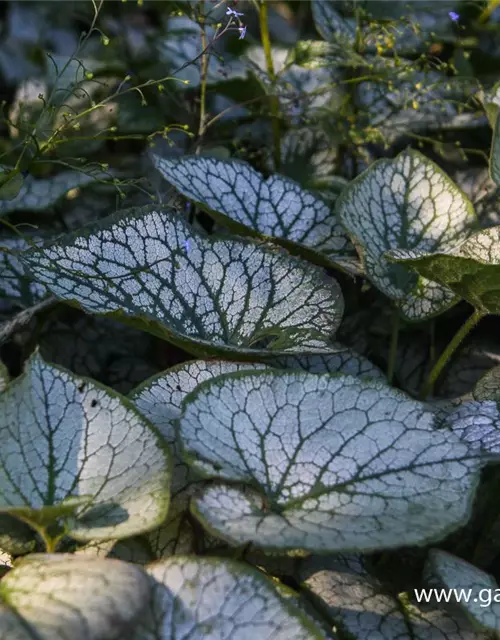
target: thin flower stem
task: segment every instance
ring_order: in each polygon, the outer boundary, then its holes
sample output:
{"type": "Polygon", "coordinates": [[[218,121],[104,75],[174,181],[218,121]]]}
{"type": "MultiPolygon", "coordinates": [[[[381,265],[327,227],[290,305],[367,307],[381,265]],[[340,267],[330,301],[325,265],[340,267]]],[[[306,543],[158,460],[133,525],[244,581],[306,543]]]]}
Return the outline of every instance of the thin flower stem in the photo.
{"type": "Polygon", "coordinates": [[[470,332],[479,322],[483,318],[485,314],[479,310],[475,310],[457,332],[447,346],[433,367],[427,379],[422,388],[420,396],[422,400],[426,399],[444,368],[456,350],[470,332]]]}
{"type": "Polygon", "coordinates": [[[201,25],[202,29],[201,34],[202,51],[204,51],[200,63],[200,111],[197,146],[196,149],[196,154],[199,154],[202,148],[203,140],[206,128],[206,107],[207,79],[209,60],[209,53],[207,45],[207,40],[205,18],[201,17],[201,25]]]}
{"type": "MultiPolygon", "coordinates": [[[[271,44],[268,26],[268,8],[266,0],[260,0],[259,9],[259,19],[261,35],[261,39],[265,56],[267,72],[270,79],[274,86],[276,82],[277,78],[274,67],[272,55],[271,44]]],[[[272,119],[273,143],[273,151],[275,170],[279,171],[281,163],[281,146],[280,123],[280,116],[279,101],[277,97],[273,96],[270,102],[272,119]]]]}
{"type": "Polygon", "coordinates": [[[400,317],[398,309],[395,307],[393,311],[392,326],[391,339],[390,346],[388,363],[387,376],[389,384],[392,384],[394,373],[396,360],[399,335],[400,321],[400,317]]]}
{"type": "Polygon", "coordinates": [[[482,12],[479,18],[479,23],[483,23],[487,22],[489,18],[495,9],[499,6],[500,6],[500,0],[489,0],[488,4],[484,10],[482,12]]]}

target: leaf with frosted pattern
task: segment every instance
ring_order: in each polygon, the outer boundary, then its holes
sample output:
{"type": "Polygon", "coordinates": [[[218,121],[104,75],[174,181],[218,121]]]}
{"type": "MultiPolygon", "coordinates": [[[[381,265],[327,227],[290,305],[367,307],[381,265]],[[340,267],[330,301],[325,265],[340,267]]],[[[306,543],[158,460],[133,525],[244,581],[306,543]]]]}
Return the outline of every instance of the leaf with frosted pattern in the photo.
{"type": "Polygon", "coordinates": [[[69,191],[78,187],[83,187],[97,181],[98,176],[75,171],[66,171],[45,179],[34,178],[32,175],[28,175],[24,180],[23,184],[16,197],[10,200],[0,200],[0,216],[19,211],[27,210],[32,211],[42,211],[51,207],[69,191]]]}
{"type": "Polygon", "coordinates": [[[148,533],[146,537],[157,557],[165,557],[174,553],[190,553],[194,547],[193,533],[186,517],[190,499],[199,486],[196,481],[200,478],[195,474],[191,473],[178,448],[176,433],[175,422],[181,415],[181,407],[183,399],[202,382],[223,374],[237,371],[266,369],[265,365],[261,364],[195,360],[181,364],[147,380],[132,392],[129,397],[138,410],[155,426],[169,445],[173,459],[173,467],[171,481],[171,500],[167,517],[160,527],[148,533]]]}
{"type": "Polygon", "coordinates": [[[5,640],[94,640],[121,640],[136,623],[150,596],[150,585],[147,575],[137,566],[115,560],[80,557],[67,554],[36,554],[27,557],[20,562],[2,579],[2,595],[6,604],[0,608],[0,639],[5,640]]]}
{"type": "Polygon", "coordinates": [[[457,301],[456,295],[447,287],[416,275],[397,265],[389,263],[384,254],[397,248],[403,250],[446,251],[470,230],[475,221],[473,206],[465,195],[457,188],[440,168],[418,152],[410,150],[401,153],[393,160],[380,159],[348,185],[339,197],[336,205],[339,216],[360,253],[367,276],[383,293],[395,300],[403,313],[409,320],[420,320],[439,313],[457,301]]]}
{"type": "Polygon", "coordinates": [[[464,599],[451,600],[457,606],[484,629],[500,632],[500,603],[497,598],[500,593],[500,587],[492,576],[460,558],[439,549],[430,550],[426,570],[429,579],[435,585],[457,592],[471,593],[474,597],[469,598],[467,603],[464,599]]]}
{"type": "Polygon", "coordinates": [[[170,463],[167,452],[157,434],[128,401],[87,378],[80,378],[63,369],[45,363],[38,354],[31,358],[23,375],[13,381],[0,396],[0,511],[14,515],[43,528],[55,522],[65,521],[68,534],[79,541],[126,537],[150,530],[163,521],[167,513],[169,498],[170,463]]]}
{"type": "Polygon", "coordinates": [[[300,354],[277,357],[266,361],[269,364],[276,367],[286,369],[300,369],[313,373],[342,373],[354,376],[362,376],[385,379],[385,374],[375,365],[366,358],[355,351],[339,343],[334,343],[333,346],[339,350],[335,353],[322,355],[318,354],[307,356],[301,356],[300,354]]]}
{"type": "Polygon", "coordinates": [[[132,640],[170,640],[174,638],[227,638],[233,640],[246,640],[252,638],[263,640],[311,640],[324,638],[323,631],[288,598],[283,598],[270,580],[259,571],[245,564],[221,558],[203,558],[192,556],[177,556],[151,565],[148,569],[153,589],[149,604],[134,635],[132,640]]]}
{"type": "Polygon", "coordinates": [[[466,402],[448,415],[444,423],[459,437],[464,441],[470,444],[471,447],[482,451],[486,454],[494,454],[497,460],[500,453],[500,414],[498,402],[493,400],[486,400],[482,401],[474,401],[466,402]]]}
{"type": "Polygon", "coordinates": [[[237,160],[225,161],[206,157],[164,158],[154,155],[154,163],[161,174],[183,194],[216,216],[223,216],[223,221],[236,224],[235,230],[245,230],[303,246],[325,255],[335,261],[335,254],[345,252],[349,249],[349,242],[331,206],[312,192],[306,190],[290,179],[279,175],[273,175],[266,179],[246,162],[237,160]]]}
{"type": "Polygon", "coordinates": [[[198,472],[208,477],[247,484],[251,489],[246,490],[221,484],[210,486],[190,504],[194,514],[210,532],[236,545],[252,542],[258,547],[278,550],[301,549],[315,551],[370,550],[422,543],[442,537],[467,520],[480,466],[479,457],[450,432],[435,430],[433,415],[425,411],[424,406],[378,381],[338,375],[262,371],[227,374],[201,384],[184,400],[183,413],[179,421],[179,435],[186,460],[198,472]],[[450,489],[450,476],[456,481],[450,489]]]}
{"type": "Polygon", "coordinates": [[[471,624],[464,617],[433,606],[419,605],[414,601],[395,596],[367,571],[362,558],[356,557],[345,558],[336,556],[327,558],[312,557],[304,561],[300,570],[300,577],[305,587],[333,621],[337,625],[354,640],[448,640],[485,640],[483,634],[474,630],[471,624]]]}
{"type": "Polygon", "coordinates": [[[483,314],[500,314],[500,225],[476,232],[467,237],[463,237],[449,248],[441,247],[434,249],[401,249],[388,252],[388,258],[399,265],[403,265],[448,288],[467,301],[483,314]]]}
{"type": "Polygon", "coordinates": [[[342,17],[336,9],[335,3],[329,0],[312,0],[311,5],[314,23],[318,31],[323,38],[328,41],[339,41],[343,43],[347,46],[353,46],[355,42],[355,27],[347,20],[342,17]]]}
{"type": "Polygon", "coordinates": [[[281,249],[248,240],[210,237],[191,228],[181,215],[169,210],[147,207],[125,211],[109,217],[80,233],[74,233],[47,247],[23,253],[23,260],[36,280],[49,288],[57,297],[80,305],[86,312],[112,315],[179,344],[191,352],[232,354],[235,358],[287,352],[292,347],[301,348],[306,352],[328,351],[325,345],[339,325],[343,310],[342,294],[336,281],[325,276],[322,270],[291,256],[281,249]]]}

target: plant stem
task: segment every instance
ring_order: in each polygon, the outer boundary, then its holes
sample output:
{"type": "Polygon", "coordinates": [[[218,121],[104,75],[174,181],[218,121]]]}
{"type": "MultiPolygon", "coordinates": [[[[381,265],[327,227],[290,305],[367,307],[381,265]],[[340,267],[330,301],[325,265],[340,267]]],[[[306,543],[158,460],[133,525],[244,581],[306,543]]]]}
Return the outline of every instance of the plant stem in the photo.
{"type": "Polygon", "coordinates": [[[447,346],[433,367],[425,383],[422,388],[420,396],[422,400],[427,397],[441,373],[453,354],[473,328],[475,327],[485,314],[476,309],[457,332],[447,346]]]}
{"type": "Polygon", "coordinates": [[[206,28],[205,23],[205,17],[200,18],[202,30],[201,35],[202,51],[204,52],[201,58],[200,79],[200,112],[198,134],[198,138],[196,150],[196,154],[200,153],[205,132],[206,118],[206,97],[207,79],[209,59],[209,54],[207,46],[206,28]]]}
{"type": "Polygon", "coordinates": [[[487,21],[492,13],[500,4],[500,0],[489,0],[487,7],[483,10],[479,18],[479,22],[482,23],[487,22],[487,21]]]}
{"type": "Polygon", "coordinates": [[[393,311],[392,326],[391,338],[388,363],[387,376],[389,384],[391,384],[394,376],[395,365],[396,359],[398,342],[399,334],[400,318],[398,309],[395,307],[393,311]]]}
{"type": "MultiPolygon", "coordinates": [[[[267,72],[270,79],[273,84],[273,91],[277,78],[274,68],[272,56],[271,44],[268,26],[268,9],[266,0],[260,0],[259,7],[259,18],[262,44],[265,56],[267,72]]],[[[281,163],[281,146],[280,123],[280,117],[279,100],[277,96],[271,96],[271,103],[272,127],[273,135],[273,151],[275,170],[279,171],[281,163]]]]}

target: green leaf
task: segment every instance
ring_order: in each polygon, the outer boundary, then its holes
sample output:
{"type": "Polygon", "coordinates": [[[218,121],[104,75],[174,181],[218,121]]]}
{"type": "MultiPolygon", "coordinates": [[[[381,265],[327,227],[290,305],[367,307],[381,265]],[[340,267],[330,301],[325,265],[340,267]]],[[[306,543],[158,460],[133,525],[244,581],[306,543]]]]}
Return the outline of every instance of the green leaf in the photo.
{"type": "Polygon", "coordinates": [[[275,238],[287,247],[298,245],[324,255],[334,263],[336,254],[345,253],[350,243],[332,208],[317,195],[300,187],[296,182],[279,175],[273,175],[266,180],[246,162],[236,160],[222,161],[211,158],[190,157],[178,159],[161,157],[153,155],[154,163],[165,179],[171,183],[184,195],[194,201],[222,222],[228,223],[236,230],[275,238]]]}
{"type": "Polygon", "coordinates": [[[0,393],[5,390],[10,381],[10,375],[8,370],[4,363],[0,360],[0,393]]]}
{"type": "Polygon", "coordinates": [[[499,288],[500,276],[500,225],[474,233],[466,239],[461,238],[449,247],[439,247],[435,250],[423,248],[392,250],[387,255],[389,260],[416,271],[422,276],[447,287],[474,306],[482,314],[500,314],[500,292],[499,288]]]}
{"type": "Polygon", "coordinates": [[[31,250],[23,255],[23,260],[37,281],[48,287],[57,297],[78,304],[87,312],[112,315],[174,342],[194,353],[207,354],[230,354],[240,359],[287,352],[295,347],[308,352],[327,351],[325,344],[338,327],[343,311],[343,300],[337,281],[324,276],[323,272],[277,248],[248,240],[210,237],[189,227],[182,216],[170,210],[146,207],[121,212],[41,250],[31,250]]]}
{"type": "Polygon", "coordinates": [[[490,90],[484,91],[480,91],[477,95],[483,106],[489,121],[491,127],[494,128],[497,120],[497,116],[500,108],[500,82],[497,82],[490,90]]]}
{"type": "Polygon", "coordinates": [[[410,150],[401,153],[393,160],[382,159],[375,162],[357,178],[348,185],[337,200],[337,210],[340,218],[358,249],[367,277],[385,294],[396,301],[402,312],[410,320],[420,320],[440,313],[457,301],[457,296],[446,287],[411,273],[398,265],[390,264],[384,255],[388,251],[398,249],[403,250],[446,251],[471,228],[475,221],[474,209],[467,197],[459,190],[439,167],[418,152],[410,150]]]}
{"type": "Polygon", "coordinates": [[[484,374],[477,382],[472,393],[475,400],[480,401],[485,401],[489,400],[497,402],[500,401],[500,366],[495,366],[484,374]]]}
{"type": "Polygon", "coordinates": [[[500,587],[492,576],[463,560],[444,551],[434,549],[429,552],[427,568],[427,572],[433,583],[450,590],[455,590],[454,594],[463,589],[466,594],[470,591],[472,595],[467,603],[464,598],[452,600],[453,604],[459,606],[467,616],[478,623],[482,628],[500,631],[500,587]]]}
{"type": "Polygon", "coordinates": [[[21,561],[1,580],[0,597],[7,606],[0,608],[0,637],[11,640],[102,640],[120,640],[129,635],[150,595],[150,584],[147,576],[139,567],[115,560],[73,556],[69,554],[35,554],[21,561]]]}
{"type": "Polygon", "coordinates": [[[16,196],[9,200],[4,200],[0,199],[0,216],[19,211],[32,211],[36,212],[45,210],[53,206],[69,191],[78,187],[83,187],[92,183],[98,180],[98,176],[74,171],[66,171],[49,178],[43,179],[34,178],[31,174],[26,177],[21,188],[16,196]]]}
{"type": "Polygon", "coordinates": [[[185,556],[178,556],[153,564],[148,570],[153,584],[153,592],[148,611],[143,615],[141,623],[133,636],[133,640],[167,640],[184,637],[201,638],[227,638],[233,640],[244,640],[250,638],[281,640],[309,640],[324,638],[322,631],[288,598],[283,598],[270,580],[257,570],[245,564],[219,558],[205,558],[185,556]]]}
{"type": "Polygon", "coordinates": [[[6,514],[0,514],[0,549],[14,556],[20,556],[34,551],[36,546],[36,542],[33,538],[33,531],[29,526],[13,517],[6,514]]]}
{"type": "Polygon", "coordinates": [[[326,558],[311,557],[303,563],[300,574],[304,587],[310,592],[320,608],[324,610],[342,632],[342,636],[354,640],[405,640],[409,637],[413,640],[484,640],[484,635],[475,632],[467,620],[462,616],[450,613],[443,609],[421,605],[403,596],[395,596],[374,577],[369,574],[362,558],[349,556],[326,558]]]}
{"type": "Polygon", "coordinates": [[[7,200],[11,200],[16,197],[21,189],[24,182],[23,175],[17,170],[10,170],[5,167],[0,167],[0,201],[7,200]]]}
{"type": "Polygon", "coordinates": [[[181,406],[184,398],[202,382],[223,374],[243,370],[251,370],[266,369],[265,365],[260,364],[197,360],[181,364],[147,380],[130,394],[129,398],[136,407],[158,430],[169,445],[173,455],[173,467],[171,481],[171,501],[167,517],[160,527],[146,536],[158,559],[175,553],[187,553],[193,551],[193,533],[185,521],[190,499],[197,487],[196,482],[199,478],[190,471],[179,450],[176,431],[176,422],[181,414],[181,406]]]}
{"type": "Polygon", "coordinates": [[[45,363],[38,354],[29,360],[25,373],[13,381],[0,396],[0,511],[17,516],[36,527],[44,529],[56,522],[65,526],[68,534],[79,540],[123,538],[152,529],[164,520],[168,509],[170,462],[157,434],[126,399],[86,378],[80,378],[63,369],[45,363]]]}
{"type": "Polygon", "coordinates": [[[251,542],[261,548],[278,550],[303,549],[312,551],[371,550],[425,543],[442,537],[468,519],[480,464],[468,447],[450,432],[435,430],[433,416],[425,411],[424,406],[378,381],[338,375],[262,371],[227,374],[201,384],[185,399],[183,413],[179,421],[179,435],[186,459],[195,471],[208,477],[250,485],[247,491],[223,484],[211,485],[192,505],[193,512],[209,531],[235,545],[251,542]],[[450,476],[456,481],[450,488],[450,476]]]}

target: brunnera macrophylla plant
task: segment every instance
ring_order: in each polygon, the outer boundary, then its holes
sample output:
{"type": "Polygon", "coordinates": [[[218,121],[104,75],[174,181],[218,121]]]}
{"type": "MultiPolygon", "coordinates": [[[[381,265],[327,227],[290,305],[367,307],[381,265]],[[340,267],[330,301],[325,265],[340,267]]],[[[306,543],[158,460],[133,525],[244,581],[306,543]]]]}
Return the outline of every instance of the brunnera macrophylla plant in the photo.
{"type": "MultiPolygon", "coordinates": [[[[0,638],[26,640],[152,640],[188,639],[488,640],[500,632],[498,590],[498,467],[500,448],[500,376],[498,368],[476,371],[465,393],[442,399],[438,384],[461,343],[482,318],[499,315],[500,227],[495,222],[500,145],[496,87],[482,87],[481,100],[469,99],[464,88],[481,82],[451,72],[466,55],[439,64],[440,43],[459,51],[476,46],[463,37],[462,22],[479,38],[497,3],[492,2],[476,15],[448,1],[444,11],[423,2],[403,21],[396,3],[310,2],[311,30],[288,32],[289,45],[272,48],[270,34],[278,34],[283,16],[264,0],[254,3],[185,3],[184,15],[169,15],[158,30],[128,41],[127,56],[137,47],[137,67],[157,57],[158,110],[183,104],[193,148],[155,148],[135,171],[157,186],[157,202],[145,198],[128,207],[116,206],[71,228],[50,214],[66,206],[65,193],[92,184],[88,175],[66,171],[51,177],[24,175],[22,167],[6,163],[0,191],[0,216],[9,230],[0,237],[0,313],[7,318],[0,331],[0,382],[0,638]],[[462,142],[451,152],[445,138],[450,130],[460,141],[477,128],[491,146],[480,156],[490,176],[483,201],[461,175],[462,142]],[[412,369],[410,344],[427,366],[421,389],[414,390],[396,364],[412,369]],[[269,151],[261,157],[241,145],[241,108],[251,143],[263,132],[269,151]],[[469,599],[453,603],[422,592],[434,588],[469,592],[469,599]],[[183,84],[172,96],[158,79],[178,69],[183,84]],[[256,93],[232,116],[241,80],[256,93]],[[237,46],[224,58],[222,35],[232,35],[237,46]],[[21,226],[29,213],[38,224],[28,231],[21,226]],[[473,308],[461,329],[457,321],[468,305],[473,308]],[[255,10],[260,29],[253,32],[250,12],[255,10]],[[377,351],[376,330],[385,353],[377,351]]],[[[67,100],[101,67],[71,61],[51,81],[67,100]]],[[[59,136],[52,128],[36,149],[44,155],[59,136]]],[[[102,129],[88,140],[104,151],[102,129]]],[[[38,136],[54,122],[42,118],[38,136]]],[[[145,139],[151,142],[157,129],[151,124],[145,139]]],[[[484,347],[492,363],[495,349],[484,347]]]]}

